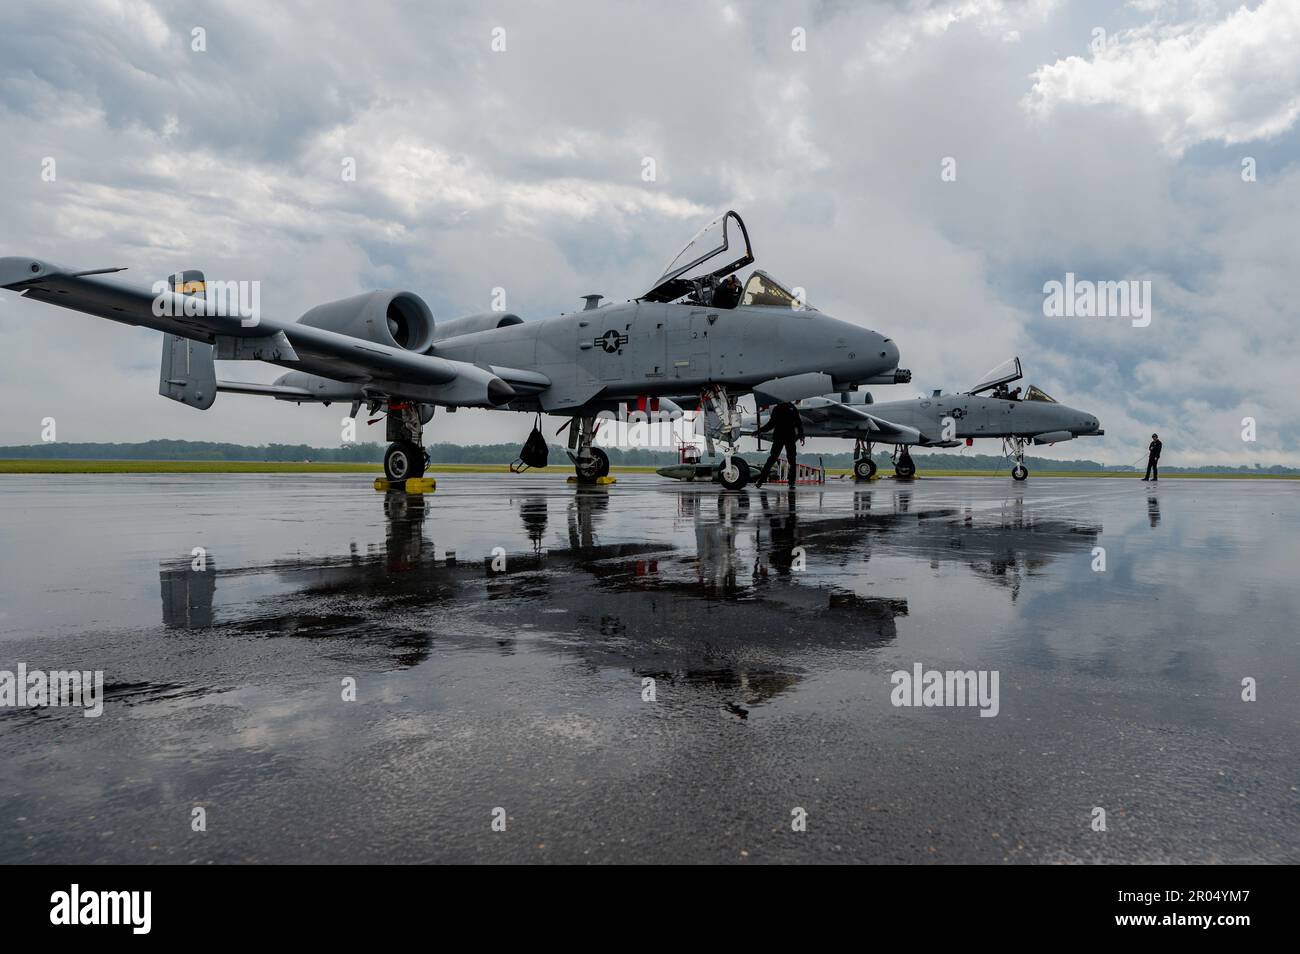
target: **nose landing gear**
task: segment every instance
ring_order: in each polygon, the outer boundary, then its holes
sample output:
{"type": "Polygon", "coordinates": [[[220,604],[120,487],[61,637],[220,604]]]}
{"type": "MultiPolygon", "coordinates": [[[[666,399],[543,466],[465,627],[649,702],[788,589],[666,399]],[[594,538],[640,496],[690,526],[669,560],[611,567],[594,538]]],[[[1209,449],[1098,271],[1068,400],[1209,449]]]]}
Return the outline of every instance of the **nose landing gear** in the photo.
{"type": "Polygon", "coordinates": [[[700,404],[704,414],[706,443],[710,454],[713,454],[713,443],[716,439],[722,444],[723,456],[718,469],[719,482],[727,490],[738,491],[747,486],[751,478],[748,462],[737,454],[736,445],[740,437],[741,421],[736,398],[728,393],[724,386],[718,385],[706,389],[701,395],[700,404]]]}
{"type": "Polygon", "coordinates": [[[1007,439],[1010,446],[1009,456],[1015,461],[1011,474],[1013,480],[1020,481],[1026,480],[1030,473],[1024,463],[1024,451],[1028,440],[1021,438],[1013,437],[1007,439]]]}

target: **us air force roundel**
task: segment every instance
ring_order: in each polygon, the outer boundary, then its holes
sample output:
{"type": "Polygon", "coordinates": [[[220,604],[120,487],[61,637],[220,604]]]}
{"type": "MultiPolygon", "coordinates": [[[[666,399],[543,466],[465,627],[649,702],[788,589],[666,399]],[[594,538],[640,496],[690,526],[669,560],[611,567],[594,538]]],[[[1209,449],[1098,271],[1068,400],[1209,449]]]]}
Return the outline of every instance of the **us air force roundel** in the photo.
{"type": "Polygon", "coordinates": [[[594,344],[601,346],[606,353],[615,353],[623,346],[627,344],[629,340],[627,334],[621,334],[612,328],[599,338],[595,339],[594,344]]]}

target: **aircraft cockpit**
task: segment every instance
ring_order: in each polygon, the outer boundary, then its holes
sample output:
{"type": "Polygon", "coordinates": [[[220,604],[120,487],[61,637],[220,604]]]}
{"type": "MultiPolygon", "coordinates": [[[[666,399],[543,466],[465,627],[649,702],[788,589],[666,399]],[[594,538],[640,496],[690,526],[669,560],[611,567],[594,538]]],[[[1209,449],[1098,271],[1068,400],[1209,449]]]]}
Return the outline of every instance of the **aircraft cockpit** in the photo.
{"type": "Polygon", "coordinates": [[[810,307],[805,303],[797,302],[796,296],[771,276],[761,270],[755,270],[750,276],[744,287],[744,291],[740,303],[747,306],[761,306],[793,308],[800,304],[803,308],[810,307]]]}
{"type": "Polygon", "coordinates": [[[996,366],[981,377],[978,384],[966,393],[976,395],[986,391],[992,392],[990,396],[1003,397],[1007,394],[1007,387],[1010,383],[1023,377],[1022,367],[1018,357],[1014,357],[996,366]]]}
{"type": "Polygon", "coordinates": [[[1029,384],[1022,395],[1020,386],[1009,390],[1009,385],[1023,377],[1021,362],[1017,356],[1000,364],[981,377],[978,384],[967,393],[973,395],[988,391],[988,396],[1006,400],[1057,403],[1051,396],[1036,386],[1029,384]]]}
{"type": "Polygon", "coordinates": [[[779,307],[790,309],[809,307],[778,281],[762,270],[754,270],[742,284],[738,272],[755,260],[745,225],[736,211],[728,211],[705,226],[673,257],[653,286],[640,300],[655,302],[679,302],[729,310],[738,306],[779,307]]]}

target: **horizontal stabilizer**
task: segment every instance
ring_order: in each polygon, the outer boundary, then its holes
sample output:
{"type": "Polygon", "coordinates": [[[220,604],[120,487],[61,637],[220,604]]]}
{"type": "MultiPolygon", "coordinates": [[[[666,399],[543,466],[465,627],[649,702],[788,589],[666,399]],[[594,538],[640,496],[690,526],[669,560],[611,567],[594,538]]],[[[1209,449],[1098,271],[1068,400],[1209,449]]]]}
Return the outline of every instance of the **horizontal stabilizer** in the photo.
{"type": "Polygon", "coordinates": [[[307,388],[273,384],[266,384],[219,380],[216,384],[216,390],[220,392],[237,393],[255,395],[270,396],[283,400],[316,400],[317,396],[307,388]]]}

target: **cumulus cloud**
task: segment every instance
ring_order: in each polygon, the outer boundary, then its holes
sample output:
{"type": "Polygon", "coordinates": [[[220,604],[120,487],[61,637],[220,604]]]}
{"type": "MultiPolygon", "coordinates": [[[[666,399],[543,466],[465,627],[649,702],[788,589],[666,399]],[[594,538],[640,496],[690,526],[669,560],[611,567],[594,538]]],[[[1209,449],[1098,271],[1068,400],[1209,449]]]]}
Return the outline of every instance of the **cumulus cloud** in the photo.
{"type": "MultiPolygon", "coordinates": [[[[1033,75],[1033,86],[1025,101],[1027,110],[1046,116],[1064,105],[1113,106],[1140,114],[1153,123],[1164,146],[1176,155],[1198,142],[1217,141],[1230,145],[1275,137],[1292,128],[1300,111],[1300,6],[1290,0],[1264,0],[1254,10],[1243,6],[1222,19],[1204,19],[1171,24],[1157,22],[1097,37],[1092,59],[1071,56],[1040,67],[1033,75]]],[[[1159,9],[1148,2],[1138,8],[1159,9]]]]}
{"type": "Polygon", "coordinates": [[[878,61],[888,62],[912,51],[917,45],[933,39],[958,26],[969,25],[984,35],[997,36],[1005,42],[1019,42],[1021,35],[1017,27],[1027,24],[1041,24],[1058,5],[1059,0],[936,0],[914,0],[884,23],[871,45],[871,56],[878,61]]]}

